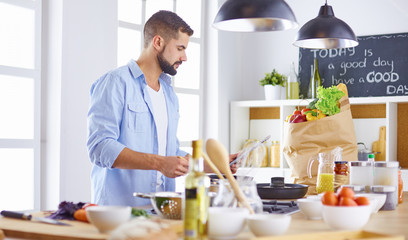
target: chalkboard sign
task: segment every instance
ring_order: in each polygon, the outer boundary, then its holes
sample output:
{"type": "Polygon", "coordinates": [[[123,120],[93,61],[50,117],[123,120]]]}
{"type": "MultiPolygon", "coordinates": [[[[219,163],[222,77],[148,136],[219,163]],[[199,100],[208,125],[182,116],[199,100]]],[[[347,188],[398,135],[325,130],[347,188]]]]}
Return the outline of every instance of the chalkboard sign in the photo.
{"type": "Polygon", "coordinates": [[[308,49],[300,48],[299,53],[299,65],[300,93],[306,97],[308,92],[311,73],[311,65],[313,65],[314,58],[317,58],[319,73],[321,77],[323,86],[327,87],[341,83],[346,83],[350,97],[387,96],[408,96],[408,33],[401,33],[397,34],[375,35],[358,37],[359,46],[353,48],[335,49],[308,49]]]}

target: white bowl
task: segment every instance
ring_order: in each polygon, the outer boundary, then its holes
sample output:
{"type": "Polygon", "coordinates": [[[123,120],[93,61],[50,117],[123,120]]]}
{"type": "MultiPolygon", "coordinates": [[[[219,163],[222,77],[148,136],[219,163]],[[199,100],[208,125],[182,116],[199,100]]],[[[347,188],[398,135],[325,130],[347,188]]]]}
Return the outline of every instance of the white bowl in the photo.
{"type": "Polygon", "coordinates": [[[370,202],[370,205],[372,205],[372,213],[376,213],[381,209],[384,204],[386,200],[386,194],[376,193],[363,193],[359,194],[355,194],[355,198],[356,197],[364,196],[368,198],[370,202]]]}
{"type": "Polygon", "coordinates": [[[94,206],[86,208],[86,213],[87,217],[91,224],[92,224],[102,233],[106,233],[114,229],[120,225],[126,222],[130,219],[131,215],[131,207],[127,206],[94,206]]]}
{"type": "Polygon", "coordinates": [[[370,205],[362,206],[331,206],[323,205],[322,213],[324,222],[334,229],[341,230],[357,230],[362,228],[368,221],[370,217],[372,209],[370,205]]]}
{"type": "Polygon", "coordinates": [[[258,237],[265,236],[281,235],[285,233],[290,225],[291,220],[291,216],[282,214],[255,214],[247,216],[247,221],[249,228],[254,235],[258,237]]]}
{"type": "Polygon", "coordinates": [[[304,215],[307,219],[314,220],[318,220],[322,219],[322,207],[323,205],[320,199],[318,198],[304,198],[302,199],[298,199],[297,202],[298,205],[300,210],[304,215]]]}
{"type": "Polygon", "coordinates": [[[208,230],[209,238],[216,239],[235,238],[243,229],[245,227],[246,221],[245,222],[246,217],[249,213],[248,209],[244,208],[239,208],[217,207],[210,207],[209,209],[208,230]]]}

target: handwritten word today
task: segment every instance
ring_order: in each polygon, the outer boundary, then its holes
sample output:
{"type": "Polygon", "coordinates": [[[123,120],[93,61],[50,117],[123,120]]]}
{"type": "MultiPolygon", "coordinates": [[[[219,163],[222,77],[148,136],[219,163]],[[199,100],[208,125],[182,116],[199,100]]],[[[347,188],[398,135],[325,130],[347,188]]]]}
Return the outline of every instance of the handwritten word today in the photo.
{"type": "Polygon", "coordinates": [[[342,48],[340,49],[310,49],[310,53],[311,51],[313,53],[313,57],[316,58],[317,58],[318,55],[321,58],[327,58],[325,57],[332,58],[344,56],[353,56],[355,53],[355,48],[342,48]]]}

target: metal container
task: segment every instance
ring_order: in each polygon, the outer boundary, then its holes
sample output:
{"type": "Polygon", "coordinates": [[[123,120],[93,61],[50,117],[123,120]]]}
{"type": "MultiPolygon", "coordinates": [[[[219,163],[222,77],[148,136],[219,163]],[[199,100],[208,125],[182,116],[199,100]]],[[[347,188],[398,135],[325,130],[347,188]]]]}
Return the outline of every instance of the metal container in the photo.
{"type": "Polygon", "coordinates": [[[375,186],[371,186],[371,192],[373,193],[377,193],[386,194],[386,200],[384,204],[380,209],[381,210],[395,210],[397,205],[398,198],[396,193],[398,193],[397,189],[395,186],[377,185],[373,185],[375,186]]]}
{"type": "Polygon", "coordinates": [[[182,219],[182,212],[183,194],[175,192],[162,192],[150,193],[148,194],[135,192],[132,196],[144,198],[149,198],[154,209],[157,214],[162,217],[168,219],[182,219]]]}

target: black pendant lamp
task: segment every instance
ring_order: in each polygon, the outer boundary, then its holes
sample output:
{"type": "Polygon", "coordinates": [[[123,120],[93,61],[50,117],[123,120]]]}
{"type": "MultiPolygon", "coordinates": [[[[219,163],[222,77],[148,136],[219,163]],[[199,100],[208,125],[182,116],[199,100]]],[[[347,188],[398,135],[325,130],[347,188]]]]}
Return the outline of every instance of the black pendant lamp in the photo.
{"type": "Polygon", "coordinates": [[[213,25],[217,29],[226,31],[247,32],[255,32],[274,31],[285,30],[295,28],[298,26],[296,19],[289,5],[283,0],[227,0],[221,7],[215,18],[213,25]]]}
{"type": "Polygon", "coordinates": [[[352,29],[343,21],[335,17],[332,7],[328,5],[326,1],[326,5],[321,6],[319,13],[317,17],[304,24],[298,32],[295,42],[293,44],[298,47],[316,49],[326,49],[345,48],[354,47],[358,45],[357,39],[352,29]]]}

